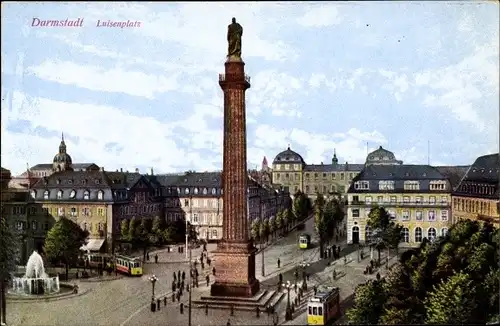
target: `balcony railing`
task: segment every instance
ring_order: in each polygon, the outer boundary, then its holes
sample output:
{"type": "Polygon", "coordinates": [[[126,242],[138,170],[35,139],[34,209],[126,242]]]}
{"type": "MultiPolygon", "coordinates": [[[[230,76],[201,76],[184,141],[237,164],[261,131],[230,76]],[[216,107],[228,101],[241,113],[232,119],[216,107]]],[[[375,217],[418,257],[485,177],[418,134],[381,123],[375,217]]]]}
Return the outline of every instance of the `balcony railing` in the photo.
{"type": "MultiPolygon", "coordinates": [[[[219,81],[224,82],[231,82],[242,81],[241,77],[243,76],[240,74],[219,74],[219,81]]],[[[250,83],[251,79],[247,74],[243,75],[244,79],[247,83],[250,83]]]]}
{"type": "Polygon", "coordinates": [[[413,201],[407,202],[401,201],[397,201],[377,202],[355,201],[351,201],[350,200],[349,205],[370,206],[377,206],[375,205],[382,206],[416,206],[429,207],[436,206],[440,207],[449,206],[451,202],[439,202],[419,201],[421,202],[413,201]]]}

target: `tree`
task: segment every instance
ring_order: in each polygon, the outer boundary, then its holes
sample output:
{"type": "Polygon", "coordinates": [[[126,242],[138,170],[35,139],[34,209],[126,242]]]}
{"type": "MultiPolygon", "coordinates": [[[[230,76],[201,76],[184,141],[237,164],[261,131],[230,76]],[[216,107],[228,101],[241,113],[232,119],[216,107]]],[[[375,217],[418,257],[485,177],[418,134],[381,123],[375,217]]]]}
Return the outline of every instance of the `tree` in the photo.
{"type": "Polygon", "coordinates": [[[396,224],[392,221],[391,217],[384,207],[376,206],[369,211],[367,224],[371,231],[372,237],[371,242],[371,247],[375,247],[378,252],[378,260],[380,264],[380,253],[383,248],[397,247],[401,240],[401,233],[402,227],[396,224]]]}
{"type": "Polygon", "coordinates": [[[269,229],[269,222],[266,218],[261,224],[260,227],[259,234],[262,241],[266,240],[267,243],[268,238],[267,240],[269,229]]]}
{"type": "Polygon", "coordinates": [[[274,236],[275,238],[277,228],[276,227],[276,222],[275,217],[270,216],[272,217],[269,220],[269,232],[273,238],[274,236]]]}
{"type": "Polygon", "coordinates": [[[134,215],[130,220],[129,223],[129,227],[128,231],[129,231],[127,239],[132,242],[133,240],[136,236],[137,229],[139,225],[139,223],[134,215]]]}
{"type": "Polygon", "coordinates": [[[293,202],[293,212],[296,218],[296,220],[301,221],[308,217],[311,211],[311,204],[309,199],[306,194],[305,194],[300,191],[298,191],[295,195],[293,202]]]}
{"type": "Polygon", "coordinates": [[[335,235],[339,225],[343,220],[345,215],[338,199],[334,198],[334,199],[328,201],[325,206],[324,217],[325,221],[327,225],[326,230],[327,228],[327,238],[330,239],[335,235]]]}
{"type": "Polygon", "coordinates": [[[386,297],[386,294],[384,288],[384,280],[372,280],[358,286],[355,291],[354,304],[352,308],[347,311],[347,318],[351,324],[356,324],[369,325],[378,324],[386,297]]]}
{"type": "Polygon", "coordinates": [[[0,219],[0,312],[0,323],[6,324],[6,291],[7,285],[11,278],[12,274],[16,269],[16,264],[19,254],[19,239],[18,237],[9,226],[5,217],[1,216],[0,219]]]}
{"type": "Polygon", "coordinates": [[[153,219],[151,231],[152,233],[157,234],[159,235],[165,228],[165,221],[162,217],[158,216],[154,216],[156,217],[153,219]]]}
{"type": "Polygon", "coordinates": [[[475,288],[472,281],[466,273],[457,273],[446,281],[444,281],[431,292],[425,302],[427,313],[426,323],[431,324],[469,324],[469,317],[475,308],[476,303],[474,297],[475,288]]]}
{"type": "Polygon", "coordinates": [[[126,241],[130,241],[129,225],[130,221],[127,219],[123,219],[121,222],[121,226],[120,231],[121,239],[126,241]]]}
{"type": "Polygon", "coordinates": [[[77,261],[80,252],[80,248],[84,245],[89,234],[86,230],[82,230],[75,222],[65,217],[61,217],[48,232],[45,239],[44,250],[49,260],[55,262],[61,262],[65,265],[66,271],[66,279],[68,279],[69,265],[77,261]]]}
{"type": "Polygon", "coordinates": [[[315,201],[314,208],[314,219],[315,229],[317,234],[319,238],[320,252],[320,258],[324,258],[324,245],[328,235],[328,224],[325,219],[324,208],[325,201],[323,195],[318,193],[315,201]]]}
{"type": "Polygon", "coordinates": [[[257,239],[260,238],[260,229],[261,225],[260,221],[256,219],[256,220],[253,221],[251,225],[251,235],[253,239],[257,239]]]}
{"type": "MultiPolygon", "coordinates": [[[[276,216],[275,219],[275,226],[277,230],[282,230],[283,228],[283,211],[279,211],[276,216]]],[[[283,232],[282,233],[283,235],[283,232]]]]}

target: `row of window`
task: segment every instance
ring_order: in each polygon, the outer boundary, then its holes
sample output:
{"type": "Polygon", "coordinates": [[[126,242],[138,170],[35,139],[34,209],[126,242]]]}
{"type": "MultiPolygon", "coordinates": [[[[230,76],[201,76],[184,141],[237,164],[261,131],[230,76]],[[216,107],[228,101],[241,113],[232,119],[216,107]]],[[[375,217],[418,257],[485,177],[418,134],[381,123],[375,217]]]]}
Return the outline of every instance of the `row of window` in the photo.
{"type": "MultiPolygon", "coordinates": [[[[90,191],[86,189],[83,193],[83,199],[86,200],[90,200],[90,191]]],[[[97,193],[97,200],[103,200],[104,198],[104,192],[100,189],[97,193]]],[[[56,198],[59,199],[63,199],[64,191],[62,190],[58,190],[57,193],[56,198]]],[[[71,199],[75,199],[76,197],[76,190],[70,190],[69,197],[71,199]]],[[[50,192],[49,190],[45,190],[43,196],[44,199],[47,200],[50,198],[50,192]]],[[[36,191],[32,189],[31,194],[32,198],[36,198],[36,191]]]]}
{"type": "MultiPolygon", "coordinates": [[[[20,231],[27,230],[28,226],[28,224],[24,221],[17,221],[16,224],[16,229],[20,231]]],[[[31,224],[31,229],[33,230],[37,230],[39,225],[40,224],[36,221],[32,221],[31,224]]],[[[43,223],[43,230],[47,231],[49,228],[49,223],[43,223]]]]}
{"type": "Polygon", "coordinates": [[[462,184],[459,188],[460,191],[468,193],[488,195],[493,195],[495,191],[495,186],[491,185],[486,185],[466,184],[462,184]]]}
{"type": "MultiPolygon", "coordinates": [[[[391,180],[382,180],[378,182],[378,190],[395,190],[395,181],[391,180]]],[[[431,181],[429,185],[429,190],[446,190],[446,181],[431,181]]],[[[404,181],[404,190],[420,190],[420,181],[404,181]]],[[[355,190],[370,190],[370,181],[358,181],[354,185],[355,190]]]]}
{"type": "Polygon", "coordinates": [[[128,215],[142,213],[156,213],[160,211],[160,204],[153,204],[151,205],[131,206],[121,206],[120,209],[120,214],[123,215],[128,215]]]}
{"type": "MultiPolygon", "coordinates": [[[[405,221],[409,221],[411,218],[411,211],[407,210],[403,210],[399,220],[405,221]]],[[[433,210],[429,210],[427,213],[427,221],[436,221],[436,212],[433,210]]],[[[415,221],[423,221],[424,212],[418,209],[415,213],[415,221]]],[[[448,210],[441,210],[439,216],[440,214],[441,221],[448,221],[448,210]]],[[[355,218],[360,217],[360,209],[352,209],[352,217],[355,218]]],[[[388,210],[389,215],[394,219],[398,218],[397,217],[397,213],[391,210],[388,210]]],[[[370,211],[367,209],[365,210],[365,214],[367,217],[370,211]]]]}
{"type": "MultiPolygon", "coordinates": [[[[173,193],[180,194],[184,194],[188,195],[192,193],[192,194],[197,195],[201,193],[204,195],[208,195],[209,193],[212,195],[216,195],[217,193],[217,189],[215,188],[210,188],[212,189],[206,188],[201,188],[201,189],[196,187],[192,189],[188,187],[184,188],[183,192],[179,187],[177,188],[168,188],[167,190],[168,194],[175,194],[173,193]]],[[[223,189],[220,189],[220,194],[223,194],[223,189]]]]}
{"type": "MultiPolygon", "coordinates": [[[[83,216],[88,217],[92,216],[92,212],[91,208],[87,207],[85,207],[81,208],[81,212],[79,212],[77,207],[71,207],[68,212],[71,217],[76,217],[80,215],[80,214],[83,216]]],[[[55,208],[47,208],[45,209],[48,215],[53,215],[57,214],[57,216],[66,216],[66,208],[64,207],[58,207],[57,209],[55,208]]],[[[97,216],[105,216],[105,209],[103,208],[97,208],[97,216]]]]}
{"type": "MultiPolygon", "coordinates": [[[[409,196],[403,196],[402,204],[436,204],[437,200],[436,196],[429,196],[427,201],[424,200],[423,196],[417,196],[413,197],[409,196]]],[[[400,203],[397,196],[391,196],[387,197],[381,196],[377,196],[376,201],[378,203],[388,203],[395,204],[400,203]]],[[[364,203],[368,204],[372,203],[372,196],[364,196],[364,203]]],[[[441,196],[440,201],[441,204],[448,204],[448,196],[441,196]]],[[[360,201],[359,196],[353,196],[351,200],[355,203],[360,201]]]]}
{"type": "MultiPolygon", "coordinates": [[[[292,180],[299,181],[300,179],[300,174],[298,173],[274,173],[274,178],[275,176],[276,181],[283,180],[292,180]]],[[[338,173],[339,174],[339,178],[336,177],[336,173],[331,173],[331,180],[345,180],[345,174],[349,180],[353,179],[355,174],[353,173],[349,173],[340,172],[342,173],[338,173]]],[[[304,174],[305,180],[306,182],[312,180],[311,173],[306,173],[304,174]]],[[[314,180],[319,180],[320,178],[320,173],[314,173],[314,180]]],[[[322,179],[324,180],[328,180],[328,174],[326,173],[322,173],[322,179]]]]}
{"type": "MultiPolygon", "coordinates": [[[[82,224],[81,222],[81,228],[84,230],[91,232],[92,230],[92,223],[83,222],[82,224]]],[[[97,231],[103,232],[104,230],[104,223],[99,222],[98,224],[97,222],[97,231]]]]}
{"type": "MultiPolygon", "coordinates": [[[[422,227],[415,227],[413,234],[413,242],[418,242],[416,243],[422,242],[424,235],[427,239],[431,240],[435,239],[438,235],[436,228],[432,227],[428,228],[426,233],[424,234],[422,227]]],[[[402,242],[409,243],[411,239],[410,237],[411,233],[409,228],[403,228],[402,233],[403,237],[402,242]]],[[[370,227],[366,226],[365,229],[365,239],[370,239],[371,235],[370,227]]],[[[440,236],[445,236],[448,232],[448,228],[445,227],[440,229],[440,236]]],[[[355,225],[352,229],[352,233],[356,233],[356,231],[359,235],[359,227],[355,225]]]]}
{"type": "Polygon", "coordinates": [[[491,204],[488,202],[477,201],[472,199],[454,198],[453,203],[453,208],[458,211],[473,213],[489,214],[491,208],[491,204]]]}

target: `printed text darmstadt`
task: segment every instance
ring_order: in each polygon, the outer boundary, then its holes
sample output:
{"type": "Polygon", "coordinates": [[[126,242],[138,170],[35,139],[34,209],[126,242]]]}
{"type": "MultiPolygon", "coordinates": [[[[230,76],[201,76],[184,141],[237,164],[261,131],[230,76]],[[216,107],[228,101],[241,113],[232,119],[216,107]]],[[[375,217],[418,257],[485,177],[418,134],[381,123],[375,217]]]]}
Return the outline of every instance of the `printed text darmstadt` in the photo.
{"type": "MultiPolygon", "coordinates": [[[[71,19],[69,18],[60,20],[48,19],[41,19],[37,17],[34,17],[31,24],[32,27],[83,27],[84,18],[71,19]]],[[[95,27],[121,28],[128,28],[141,27],[141,22],[129,20],[125,21],[99,20],[97,20],[95,27]]]]}

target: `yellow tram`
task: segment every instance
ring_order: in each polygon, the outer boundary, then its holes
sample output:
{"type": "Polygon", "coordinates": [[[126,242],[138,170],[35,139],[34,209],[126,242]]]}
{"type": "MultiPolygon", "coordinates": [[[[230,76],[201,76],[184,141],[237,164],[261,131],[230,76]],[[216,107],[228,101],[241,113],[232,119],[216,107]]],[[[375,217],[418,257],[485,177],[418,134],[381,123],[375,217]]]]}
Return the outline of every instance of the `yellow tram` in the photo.
{"type": "Polygon", "coordinates": [[[118,254],[115,258],[116,269],[118,272],[126,274],[132,276],[139,276],[143,275],[143,269],[141,260],[135,258],[119,255],[118,254]]]}
{"type": "Polygon", "coordinates": [[[114,266],[113,262],[114,260],[113,256],[108,254],[98,253],[86,253],[83,257],[86,262],[86,266],[97,268],[100,264],[101,268],[113,268],[114,266]]]}
{"type": "Polygon", "coordinates": [[[306,249],[310,248],[311,242],[311,236],[308,234],[301,234],[299,237],[298,245],[300,249],[306,249]]]}
{"type": "Polygon", "coordinates": [[[307,321],[308,325],[328,325],[333,323],[340,315],[340,307],[339,288],[333,287],[321,287],[317,292],[315,296],[311,298],[308,303],[307,314],[307,321]]]}

